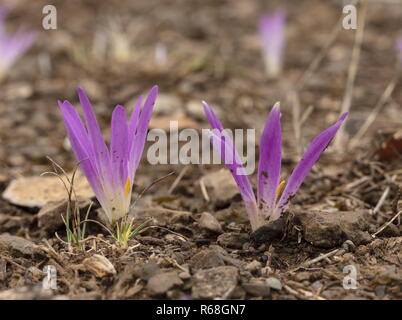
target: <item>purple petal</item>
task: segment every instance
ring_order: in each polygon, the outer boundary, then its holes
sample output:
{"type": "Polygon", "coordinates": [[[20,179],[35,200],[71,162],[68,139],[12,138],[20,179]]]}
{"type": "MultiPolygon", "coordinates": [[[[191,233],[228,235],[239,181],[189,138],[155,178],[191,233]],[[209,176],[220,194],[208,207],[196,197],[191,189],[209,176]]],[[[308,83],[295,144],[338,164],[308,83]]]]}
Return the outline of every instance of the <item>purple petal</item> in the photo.
{"type": "Polygon", "coordinates": [[[9,36],[6,32],[5,24],[5,20],[7,13],[7,9],[0,7],[0,66],[3,72],[7,69],[31,46],[37,36],[34,32],[21,30],[9,36]]]}
{"type": "Polygon", "coordinates": [[[81,141],[80,142],[86,150],[90,150],[92,148],[90,144],[88,139],[88,135],[83,123],[77,111],[68,101],[64,101],[63,103],[59,101],[58,103],[63,115],[65,121],[67,121],[72,129],[77,135],[80,139],[81,141]]]}
{"type": "Polygon", "coordinates": [[[110,161],[109,152],[105,140],[104,140],[90,102],[88,98],[82,88],[78,88],[79,99],[82,106],[88,132],[88,135],[92,145],[92,149],[94,150],[94,154],[98,167],[101,171],[104,180],[108,181],[112,181],[112,171],[110,161]]]}
{"type": "Polygon", "coordinates": [[[397,39],[396,44],[396,48],[398,56],[399,62],[402,62],[402,37],[401,37],[397,39]]]}
{"type": "Polygon", "coordinates": [[[129,146],[129,150],[131,150],[131,148],[134,138],[136,129],[138,122],[139,117],[142,105],[142,103],[143,99],[142,94],[138,99],[130,118],[130,120],[128,128],[128,134],[129,146]]]}
{"type": "Polygon", "coordinates": [[[252,228],[254,230],[261,226],[263,220],[259,212],[256,201],[255,195],[239,155],[230,138],[225,132],[221,123],[207,103],[203,102],[204,111],[211,125],[214,130],[209,131],[209,135],[214,149],[219,153],[224,164],[230,171],[239,189],[239,191],[245,204],[249,217],[252,228]]]}
{"type": "Polygon", "coordinates": [[[280,180],[281,163],[282,143],[281,126],[280,121],[281,115],[279,102],[273,108],[269,115],[265,124],[265,127],[260,140],[260,157],[258,171],[258,202],[259,208],[268,213],[272,211],[275,206],[276,200],[276,195],[280,180]]]}
{"type": "Polygon", "coordinates": [[[82,122],[76,110],[69,102],[65,101],[64,103],[59,102],[59,106],[63,114],[64,122],[71,145],[71,146],[83,172],[95,193],[98,197],[102,198],[102,191],[101,184],[98,178],[98,174],[96,168],[90,155],[91,148],[89,140],[82,122]]]}
{"type": "Polygon", "coordinates": [[[278,209],[273,216],[273,220],[279,217],[281,213],[286,207],[288,203],[295,194],[312,168],[319,158],[321,154],[327,147],[337,132],[346,117],[348,113],[344,113],[338,120],[334,125],[324,131],[316,137],[312,141],[302,158],[295,168],[292,173],[281,197],[278,204],[278,209]]]}
{"type": "MultiPolygon", "coordinates": [[[[63,103],[59,102],[59,106],[63,114],[64,120],[68,122],[71,129],[74,133],[80,144],[85,151],[88,156],[90,162],[91,160],[91,165],[98,176],[100,171],[96,159],[95,154],[86,129],[77,110],[72,106],[70,102],[64,101],[63,103]]],[[[82,160],[77,158],[79,161],[82,160]]]]}
{"type": "Polygon", "coordinates": [[[213,129],[217,129],[220,131],[224,130],[223,129],[223,127],[220,121],[217,117],[213,111],[205,101],[202,102],[204,110],[204,111],[213,129]]]}
{"type": "Polygon", "coordinates": [[[150,91],[142,109],[139,118],[135,134],[131,148],[130,155],[130,174],[134,175],[139,163],[140,162],[144,147],[150,119],[152,115],[153,110],[158,92],[158,86],[154,86],[150,91]]]}
{"type": "Polygon", "coordinates": [[[111,127],[110,152],[113,173],[116,178],[117,186],[124,187],[126,183],[127,179],[128,167],[128,134],[126,113],[124,107],[118,104],[115,108],[112,114],[111,127]]]}
{"type": "Polygon", "coordinates": [[[252,187],[246,173],[245,169],[235,148],[230,138],[222,133],[216,132],[217,129],[209,131],[209,134],[213,147],[221,156],[221,158],[225,165],[230,171],[239,189],[242,198],[245,203],[246,208],[250,221],[253,230],[257,229],[262,224],[262,220],[260,216],[255,197],[252,187]]]}
{"type": "Polygon", "coordinates": [[[286,16],[285,12],[280,10],[271,15],[266,14],[261,17],[259,25],[259,30],[261,41],[262,41],[263,51],[266,69],[267,72],[270,77],[275,77],[281,70],[282,66],[283,54],[285,43],[285,24],[286,16]]]}
{"type": "Polygon", "coordinates": [[[8,14],[9,9],[5,6],[4,7],[1,3],[0,5],[0,23],[4,23],[4,21],[6,18],[8,14]]]}
{"type": "Polygon", "coordinates": [[[217,133],[209,130],[209,134],[212,143],[216,151],[218,151],[222,159],[227,159],[224,163],[227,168],[229,169],[238,185],[241,194],[246,198],[255,200],[254,192],[247,176],[246,171],[234,146],[232,142],[228,136],[221,133],[217,133]]]}

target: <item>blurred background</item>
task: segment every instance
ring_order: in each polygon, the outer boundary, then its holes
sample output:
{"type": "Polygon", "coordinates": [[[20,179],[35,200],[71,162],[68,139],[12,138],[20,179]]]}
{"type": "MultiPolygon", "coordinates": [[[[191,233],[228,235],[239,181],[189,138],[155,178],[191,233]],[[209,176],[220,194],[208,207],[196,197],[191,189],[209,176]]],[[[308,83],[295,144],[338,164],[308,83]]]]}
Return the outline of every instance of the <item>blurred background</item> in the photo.
{"type": "MultiPolygon", "coordinates": [[[[86,90],[101,121],[101,126],[107,137],[112,108],[119,103],[131,110],[137,97],[147,92],[155,84],[159,85],[160,93],[151,127],[168,128],[168,119],[179,119],[182,127],[207,128],[200,101],[206,100],[214,107],[226,126],[233,128],[254,128],[259,132],[262,128],[267,113],[276,101],[282,101],[285,144],[284,157],[291,162],[310,139],[338,118],[344,96],[356,31],[343,29],[340,24],[344,1],[302,0],[271,1],[267,0],[166,0],[106,1],[84,0],[52,1],[57,10],[57,30],[44,30],[42,26],[43,8],[49,1],[2,0],[1,4],[9,9],[5,25],[10,33],[22,27],[36,32],[36,38],[32,46],[8,71],[1,84],[0,101],[0,176],[7,179],[16,176],[38,174],[48,169],[49,163],[44,156],[50,156],[68,169],[74,168],[75,161],[69,148],[57,101],[66,99],[78,106],[76,87],[81,86],[86,90]],[[274,80],[266,77],[257,26],[262,15],[279,9],[286,11],[286,42],[282,74],[274,80]],[[309,114],[297,139],[294,130],[295,114],[302,115],[307,109],[309,114]],[[301,81],[312,62],[320,55],[332,36],[334,37],[311,76],[301,81]]],[[[369,1],[363,41],[353,93],[352,111],[345,128],[346,136],[355,134],[375,105],[394,75],[397,58],[395,42],[401,31],[402,1],[369,1]]],[[[398,83],[392,96],[352,154],[345,155],[354,158],[360,151],[364,153],[382,142],[375,137],[379,130],[400,128],[402,95],[398,83]]],[[[150,179],[161,174],[152,167],[150,179]]],[[[139,171],[140,175],[148,172],[144,165],[139,171]]],[[[157,170],[168,171],[167,167],[159,165],[157,170]]]]}

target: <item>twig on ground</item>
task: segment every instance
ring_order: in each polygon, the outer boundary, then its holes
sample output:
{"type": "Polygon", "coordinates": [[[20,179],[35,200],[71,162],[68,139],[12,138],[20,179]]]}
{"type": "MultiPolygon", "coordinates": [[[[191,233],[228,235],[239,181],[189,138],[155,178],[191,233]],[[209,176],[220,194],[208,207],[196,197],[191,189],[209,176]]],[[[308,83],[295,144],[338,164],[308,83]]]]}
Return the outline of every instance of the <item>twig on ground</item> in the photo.
{"type": "Polygon", "coordinates": [[[393,203],[392,207],[392,211],[394,215],[391,219],[377,230],[372,236],[374,238],[380,233],[395,220],[400,217],[402,211],[399,211],[398,213],[398,202],[402,195],[402,189],[400,188],[399,188],[396,196],[393,203]]]}
{"type": "MultiPolygon", "coordinates": [[[[367,10],[367,0],[361,0],[361,8],[358,17],[360,18],[360,22],[356,32],[355,37],[354,45],[352,51],[352,55],[351,62],[349,66],[348,74],[345,92],[340,114],[350,111],[352,102],[353,94],[357,72],[360,58],[361,50],[364,34],[365,25],[367,10]]],[[[344,149],[344,126],[339,129],[339,130],[335,138],[334,145],[335,149],[339,150],[344,149]]]]}
{"type": "Polygon", "coordinates": [[[318,295],[304,289],[300,288],[295,289],[286,284],[284,284],[284,289],[289,293],[296,296],[297,298],[302,299],[310,299],[312,298],[316,300],[326,300],[326,299],[318,295]]]}
{"type": "Polygon", "coordinates": [[[186,241],[190,241],[188,240],[190,239],[185,236],[179,233],[173,231],[167,228],[160,226],[154,226],[156,225],[147,227],[147,229],[154,228],[161,229],[169,232],[179,237],[179,238],[183,238],[186,241]]]}
{"type": "MultiPolygon", "coordinates": [[[[391,188],[390,186],[387,186],[379,200],[372,213],[374,216],[380,210],[388,196],[390,192],[391,188]]],[[[391,182],[394,182],[397,176],[395,175],[391,177],[391,182]]]]}
{"type": "Polygon", "coordinates": [[[295,138],[296,147],[298,156],[302,155],[302,150],[301,127],[300,104],[300,100],[297,91],[292,92],[292,117],[293,127],[295,138]]]}
{"type": "Polygon", "coordinates": [[[177,267],[184,272],[188,273],[189,271],[178,263],[177,260],[173,259],[172,260],[176,267],[177,267]]]}
{"type": "Polygon", "coordinates": [[[208,202],[210,201],[210,199],[207,191],[206,188],[204,181],[204,178],[201,178],[199,181],[200,186],[202,194],[205,200],[208,202]]]}
{"type": "Polygon", "coordinates": [[[314,108],[311,104],[304,112],[301,117],[300,122],[301,127],[303,127],[303,126],[305,122],[309,117],[314,109],[314,108]]]}
{"type": "Polygon", "coordinates": [[[341,16],[333,28],[330,35],[322,48],[319,52],[314,58],[308,67],[303,73],[299,79],[296,84],[296,90],[299,91],[303,89],[303,88],[316,70],[322,61],[337,38],[339,34],[342,29],[342,25],[343,15],[341,16]]]}
{"type": "Polygon", "coordinates": [[[143,190],[136,198],[133,203],[130,207],[131,210],[135,205],[149,189],[150,189],[156,184],[168,177],[174,174],[175,172],[173,171],[162,177],[157,179],[154,181],[143,190]]]}
{"type": "Polygon", "coordinates": [[[365,176],[353,182],[349,183],[346,185],[344,187],[345,190],[351,190],[362,184],[367,182],[371,180],[373,178],[369,176],[365,176]]]}
{"type": "Polygon", "coordinates": [[[400,199],[402,196],[402,188],[399,188],[396,196],[393,202],[392,207],[392,212],[395,214],[397,214],[398,210],[398,203],[400,199]]]}
{"type": "Polygon", "coordinates": [[[297,91],[293,91],[292,96],[291,94],[292,104],[292,109],[293,126],[297,151],[298,156],[302,155],[303,151],[302,130],[304,122],[306,121],[311,114],[314,108],[310,105],[301,115],[301,108],[299,96],[297,91]]]}
{"type": "Polygon", "coordinates": [[[169,189],[168,192],[169,195],[172,194],[175,189],[184,176],[187,171],[188,171],[189,167],[190,166],[185,166],[180,172],[178,176],[173,183],[169,189]]]}
{"type": "Polygon", "coordinates": [[[5,256],[1,255],[0,254],[0,258],[9,263],[16,266],[17,267],[25,271],[27,270],[27,268],[22,266],[11,259],[5,256]]]}
{"type": "Polygon", "coordinates": [[[395,220],[401,215],[402,211],[399,211],[396,215],[392,216],[394,217],[386,223],[381,227],[373,234],[372,235],[373,239],[374,238],[380,233],[395,220]]]}
{"type": "Polygon", "coordinates": [[[342,249],[336,249],[334,250],[329,252],[323,255],[321,255],[311,260],[309,260],[302,264],[301,267],[307,267],[321,261],[334,255],[339,251],[342,249]]]}
{"type": "Polygon", "coordinates": [[[392,79],[387,86],[385,90],[381,96],[379,100],[369,115],[364,123],[359,130],[351,140],[348,147],[353,148],[357,146],[360,143],[361,139],[375,120],[385,104],[387,103],[393,92],[398,82],[400,74],[400,63],[398,63],[397,68],[395,74],[392,79]]]}

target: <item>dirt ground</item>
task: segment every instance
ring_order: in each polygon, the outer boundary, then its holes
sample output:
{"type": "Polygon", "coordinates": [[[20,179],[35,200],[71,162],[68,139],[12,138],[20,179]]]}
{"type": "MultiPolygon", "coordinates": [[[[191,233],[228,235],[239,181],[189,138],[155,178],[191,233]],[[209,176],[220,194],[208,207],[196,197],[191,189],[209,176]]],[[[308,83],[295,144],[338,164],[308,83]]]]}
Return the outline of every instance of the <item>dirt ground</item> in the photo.
{"type": "MultiPolygon", "coordinates": [[[[402,181],[401,159],[402,143],[394,134],[401,129],[402,90],[399,82],[365,134],[352,146],[351,141],[378,102],[385,89],[395,76],[397,57],[394,44],[401,31],[402,2],[369,1],[350,115],[345,126],[345,137],[340,146],[328,148],[293,200],[293,205],[286,215],[287,231],[283,237],[267,241],[250,237],[250,229],[240,197],[226,171],[211,165],[150,165],[144,156],[136,175],[136,194],[155,180],[171,172],[176,172],[149,189],[133,211],[140,221],[151,216],[150,227],[130,242],[128,248],[119,248],[105,230],[95,224],[88,224],[88,238],[82,251],[65,244],[65,227],[53,220],[44,225],[38,215],[40,208],[16,205],[0,197],[0,299],[288,299],[402,299],[402,242],[400,216],[389,222],[398,212],[398,191],[402,181]],[[42,285],[48,266],[57,273],[57,286],[52,290],[45,290],[42,285]],[[356,283],[349,280],[355,271],[356,283]],[[200,187],[206,185],[207,198],[200,187]]],[[[58,30],[42,30],[42,9],[47,1],[4,1],[12,8],[8,21],[12,30],[23,24],[38,31],[38,40],[11,70],[0,91],[0,192],[5,191],[12,181],[21,177],[37,177],[51,168],[47,155],[70,172],[76,165],[73,155],[66,142],[66,134],[56,101],[66,99],[78,106],[76,86],[84,87],[92,102],[104,133],[108,137],[111,110],[118,103],[132,109],[135,98],[157,84],[160,92],[154,115],[153,127],[164,127],[168,120],[182,119],[183,127],[209,128],[202,111],[201,100],[209,101],[227,128],[255,128],[259,137],[267,113],[276,101],[281,101],[284,144],[283,164],[285,181],[300,157],[300,153],[312,138],[336,120],[339,115],[345,91],[356,31],[341,29],[342,1],[305,0],[291,1],[235,0],[182,0],[106,1],[84,0],[54,1],[58,14],[58,30]],[[266,80],[257,30],[259,14],[280,7],[287,10],[287,40],[284,69],[280,79],[266,80]],[[312,111],[301,128],[300,137],[295,134],[295,114],[302,114],[312,106],[312,111]],[[154,49],[159,46],[166,48],[167,56],[165,63],[158,63],[154,49]],[[118,31],[123,43],[129,43],[128,57],[123,50],[115,51],[119,38],[111,29],[118,31]],[[303,76],[322,51],[323,58],[308,78],[303,76]],[[323,51],[332,34],[336,36],[323,51]]],[[[90,218],[98,219],[99,207],[94,200],[90,218]]],[[[56,221],[62,212],[56,205],[56,221]]],[[[250,179],[256,181],[256,173],[250,179]]]]}

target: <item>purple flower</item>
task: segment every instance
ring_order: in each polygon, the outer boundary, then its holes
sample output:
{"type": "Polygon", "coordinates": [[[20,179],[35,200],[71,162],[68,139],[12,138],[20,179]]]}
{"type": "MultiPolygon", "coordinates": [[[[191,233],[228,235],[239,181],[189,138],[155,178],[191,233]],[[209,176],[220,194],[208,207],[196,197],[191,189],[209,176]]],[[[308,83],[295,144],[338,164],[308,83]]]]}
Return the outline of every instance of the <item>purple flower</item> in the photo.
{"type": "Polygon", "coordinates": [[[399,37],[396,42],[396,51],[397,49],[398,59],[399,63],[402,63],[402,37],[399,37]]]}
{"type": "Polygon", "coordinates": [[[6,29],[6,23],[7,9],[3,7],[0,7],[0,78],[4,77],[7,71],[13,64],[24,52],[28,50],[34,41],[36,37],[34,32],[28,31],[23,31],[21,28],[19,31],[12,35],[7,34],[6,29]]]}
{"type": "Polygon", "coordinates": [[[261,40],[263,52],[263,56],[266,70],[268,77],[273,78],[277,77],[281,71],[282,67],[283,59],[283,54],[285,43],[285,25],[286,15],[284,11],[279,10],[271,15],[266,14],[261,17],[259,24],[259,32],[261,40]]]}
{"type": "Polygon", "coordinates": [[[348,113],[344,113],[335,124],[324,131],[313,139],[302,158],[293,171],[282,193],[281,192],[284,182],[280,182],[282,143],[282,138],[280,121],[281,115],[279,103],[275,105],[267,118],[260,142],[260,158],[258,170],[257,199],[255,196],[252,187],[246,174],[240,158],[230,138],[225,132],[221,123],[207,103],[203,102],[205,113],[211,125],[214,130],[209,131],[213,147],[219,152],[223,161],[230,171],[237,184],[248,213],[252,229],[255,230],[265,224],[267,219],[271,221],[278,219],[286,208],[289,202],[300,187],[305,178],[335,135],[348,113]]]}
{"type": "Polygon", "coordinates": [[[101,132],[90,102],[83,90],[79,88],[78,93],[85,120],[85,126],[75,108],[68,101],[58,102],[63,115],[65,127],[73,150],[83,172],[96,195],[111,224],[113,224],[128,213],[130,204],[133,181],[144,147],[148,126],[159,87],[153,86],[142,108],[143,100],[140,96],[128,123],[124,106],[117,105],[112,113],[111,128],[110,149],[106,144],[101,132]]]}

